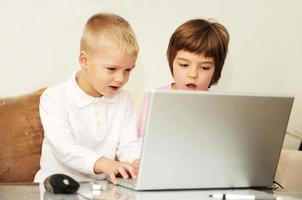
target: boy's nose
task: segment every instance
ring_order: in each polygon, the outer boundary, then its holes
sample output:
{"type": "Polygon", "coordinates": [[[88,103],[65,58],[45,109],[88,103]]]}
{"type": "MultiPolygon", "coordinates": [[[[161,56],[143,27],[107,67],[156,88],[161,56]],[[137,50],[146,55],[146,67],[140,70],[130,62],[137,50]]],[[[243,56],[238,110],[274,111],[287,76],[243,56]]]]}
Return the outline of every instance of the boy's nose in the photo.
{"type": "Polygon", "coordinates": [[[116,73],[115,80],[115,81],[120,83],[124,82],[125,78],[123,74],[118,73],[117,75],[116,73]]]}

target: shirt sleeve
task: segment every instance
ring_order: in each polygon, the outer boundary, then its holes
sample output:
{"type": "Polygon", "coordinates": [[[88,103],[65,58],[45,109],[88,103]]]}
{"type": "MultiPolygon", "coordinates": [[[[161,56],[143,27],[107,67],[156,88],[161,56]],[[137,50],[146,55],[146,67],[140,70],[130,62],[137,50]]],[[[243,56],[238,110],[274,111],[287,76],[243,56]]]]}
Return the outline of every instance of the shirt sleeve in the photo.
{"type": "Polygon", "coordinates": [[[68,114],[66,106],[64,100],[63,96],[57,92],[49,90],[46,90],[42,95],[40,99],[40,106],[39,110],[42,123],[44,130],[44,135],[45,139],[49,144],[52,152],[56,159],[63,165],[74,170],[87,174],[94,174],[94,164],[98,158],[103,155],[98,155],[90,149],[84,147],[78,144],[72,132],[72,128],[68,119],[68,114]]]}
{"type": "Polygon", "coordinates": [[[141,148],[141,144],[140,140],[138,140],[137,116],[134,104],[132,100],[128,94],[127,99],[127,101],[124,118],[123,119],[120,137],[118,146],[117,151],[117,156],[119,160],[119,161],[132,163],[133,160],[139,159],[140,155],[141,148]]]}

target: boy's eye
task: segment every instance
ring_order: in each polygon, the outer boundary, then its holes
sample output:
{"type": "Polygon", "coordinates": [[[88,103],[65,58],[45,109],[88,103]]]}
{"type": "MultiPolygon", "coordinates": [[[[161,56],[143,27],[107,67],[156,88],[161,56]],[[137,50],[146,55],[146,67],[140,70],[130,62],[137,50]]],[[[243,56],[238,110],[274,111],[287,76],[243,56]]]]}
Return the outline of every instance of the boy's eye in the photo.
{"type": "Polygon", "coordinates": [[[128,68],[130,69],[126,69],[126,72],[131,72],[132,70],[132,68],[128,68]]]}
{"type": "Polygon", "coordinates": [[[109,71],[115,71],[117,69],[112,67],[111,67],[107,67],[105,68],[109,71]]]}

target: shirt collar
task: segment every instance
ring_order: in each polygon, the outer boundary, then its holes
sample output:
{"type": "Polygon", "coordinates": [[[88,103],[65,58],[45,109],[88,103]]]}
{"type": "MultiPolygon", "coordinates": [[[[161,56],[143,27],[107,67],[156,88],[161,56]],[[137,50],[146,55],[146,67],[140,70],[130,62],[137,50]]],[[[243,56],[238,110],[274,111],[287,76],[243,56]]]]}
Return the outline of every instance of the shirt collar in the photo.
{"type": "Polygon", "coordinates": [[[69,86],[71,94],[71,96],[78,107],[83,107],[88,105],[92,103],[98,103],[99,101],[110,104],[116,103],[118,98],[118,94],[110,98],[104,97],[105,96],[99,97],[94,97],[87,94],[80,88],[76,80],[76,78],[78,75],[80,71],[75,71],[72,76],[69,86]]]}

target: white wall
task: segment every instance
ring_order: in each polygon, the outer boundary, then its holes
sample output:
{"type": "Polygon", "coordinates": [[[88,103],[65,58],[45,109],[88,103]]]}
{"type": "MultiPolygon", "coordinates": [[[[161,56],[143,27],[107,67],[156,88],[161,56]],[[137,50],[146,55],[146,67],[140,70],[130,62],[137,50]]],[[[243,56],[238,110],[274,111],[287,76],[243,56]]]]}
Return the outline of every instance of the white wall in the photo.
{"type": "Polygon", "coordinates": [[[0,46],[0,75],[0,97],[18,95],[65,80],[78,66],[77,60],[79,48],[79,41],[84,24],[91,15],[101,11],[112,12],[119,14],[128,20],[132,25],[137,35],[141,49],[137,65],[126,88],[135,92],[142,92],[168,83],[171,79],[165,55],[166,49],[170,35],[178,25],[191,18],[214,18],[226,26],[230,32],[231,38],[229,52],[221,79],[215,90],[259,92],[288,93],[296,96],[290,122],[289,129],[294,132],[302,131],[302,82],[301,78],[302,34],[302,0],[244,0],[183,0],[179,1],[147,0],[43,0],[0,0],[0,46]]]}

